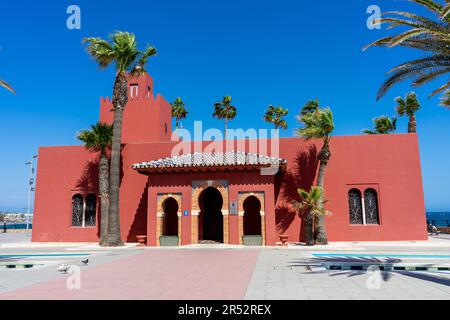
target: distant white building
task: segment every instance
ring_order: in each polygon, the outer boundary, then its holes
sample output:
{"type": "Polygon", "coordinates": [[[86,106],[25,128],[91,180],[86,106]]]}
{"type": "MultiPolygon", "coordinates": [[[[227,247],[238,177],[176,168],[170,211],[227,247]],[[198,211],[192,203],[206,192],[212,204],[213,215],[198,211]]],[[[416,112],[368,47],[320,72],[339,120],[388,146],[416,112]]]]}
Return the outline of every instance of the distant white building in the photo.
{"type": "Polygon", "coordinates": [[[22,222],[27,221],[27,217],[28,217],[28,221],[32,221],[33,215],[33,214],[22,213],[16,212],[0,212],[0,217],[3,217],[3,221],[6,222],[22,222]]]}

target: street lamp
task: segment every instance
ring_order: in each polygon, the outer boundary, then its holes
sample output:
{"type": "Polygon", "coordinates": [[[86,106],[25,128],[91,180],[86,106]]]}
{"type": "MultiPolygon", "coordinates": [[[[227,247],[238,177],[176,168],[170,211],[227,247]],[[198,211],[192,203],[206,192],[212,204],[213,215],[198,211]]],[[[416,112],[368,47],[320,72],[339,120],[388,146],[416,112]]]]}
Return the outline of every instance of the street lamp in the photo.
{"type": "Polygon", "coordinates": [[[29,228],[29,217],[30,213],[31,197],[31,192],[34,191],[33,184],[34,184],[34,180],[33,176],[34,172],[33,161],[35,159],[39,156],[35,155],[33,157],[32,155],[31,161],[25,163],[25,165],[29,165],[30,166],[29,177],[28,196],[27,214],[26,221],[26,229],[28,232],[29,228]]]}

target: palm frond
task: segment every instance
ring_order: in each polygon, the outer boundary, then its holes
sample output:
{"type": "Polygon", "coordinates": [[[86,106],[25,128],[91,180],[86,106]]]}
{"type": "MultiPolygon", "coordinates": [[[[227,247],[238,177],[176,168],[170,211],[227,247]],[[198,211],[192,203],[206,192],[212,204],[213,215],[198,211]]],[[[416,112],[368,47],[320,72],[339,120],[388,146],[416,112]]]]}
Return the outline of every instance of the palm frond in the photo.
{"type": "Polygon", "coordinates": [[[429,96],[430,97],[432,97],[450,88],[450,82],[448,82],[432,92],[429,96]]]}
{"type": "Polygon", "coordinates": [[[427,9],[433,12],[440,14],[443,8],[444,7],[440,4],[434,1],[430,0],[410,0],[408,1],[413,2],[419,4],[423,6],[427,9]]]}
{"type": "Polygon", "coordinates": [[[14,94],[16,94],[16,92],[11,85],[10,85],[5,81],[0,79],[0,87],[2,87],[8,90],[14,94]]]}
{"type": "Polygon", "coordinates": [[[390,88],[399,83],[406,80],[415,78],[419,79],[424,76],[429,69],[436,71],[437,68],[450,67],[450,57],[438,56],[421,59],[424,61],[415,60],[416,61],[403,64],[392,69],[388,73],[392,73],[383,83],[380,88],[377,94],[377,98],[378,100],[382,98],[390,88]]]}
{"type": "Polygon", "coordinates": [[[442,75],[447,74],[445,73],[450,73],[450,67],[445,67],[447,68],[438,68],[429,70],[424,72],[424,74],[419,77],[415,80],[412,82],[413,86],[420,86],[434,80],[442,75]]]}
{"type": "Polygon", "coordinates": [[[449,16],[450,16],[450,3],[449,1],[441,11],[441,19],[444,20],[449,16]]]}
{"type": "Polygon", "coordinates": [[[330,213],[324,209],[322,203],[327,201],[322,201],[323,192],[322,188],[313,185],[309,191],[299,188],[297,192],[301,200],[299,201],[293,200],[291,203],[294,209],[298,211],[302,211],[309,218],[324,216],[330,213]]]}
{"type": "Polygon", "coordinates": [[[212,115],[217,118],[220,119],[224,119],[231,120],[235,118],[237,114],[237,109],[235,106],[231,105],[232,100],[232,96],[226,96],[224,97],[223,97],[222,101],[214,103],[214,111],[212,115]]]}
{"type": "Polygon", "coordinates": [[[105,68],[109,66],[114,60],[116,56],[116,53],[113,48],[111,44],[107,41],[101,38],[96,38],[90,37],[92,38],[84,38],[82,42],[88,44],[86,48],[89,55],[95,60],[96,60],[101,68],[105,68]]]}
{"type": "Polygon", "coordinates": [[[374,119],[373,120],[375,126],[375,130],[363,130],[363,133],[368,134],[388,134],[394,132],[396,129],[396,125],[397,121],[396,117],[382,116],[381,116],[374,119]]]}
{"type": "Polygon", "coordinates": [[[104,123],[97,122],[96,124],[91,126],[91,128],[87,130],[83,130],[78,133],[78,139],[83,142],[86,148],[92,151],[97,152],[97,151],[106,152],[106,149],[110,147],[112,143],[113,129],[112,125],[104,123]]]}
{"type": "Polygon", "coordinates": [[[428,32],[427,30],[421,29],[412,29],[398,35],[392,38],[390,43],[389,44],[390,47],[393,47],[398,45],[406,40],[407,40],[415,36],[417,36],[428,32]]]}
{"type": "Polygon", "coordinates": [[[148,45],[147,45],[146,49],[142,53],[138,61],[134,67],[132,69],[130,73],[134,76],[138,76],[147,72],[146,68],[145,70],[145,66],[147,63],[149,58],[156,55],[157,51],[155,47],[148,45]]]}
{"type": "Polygon", "coordinates": [[[308,140],[314,138],[318,138],[320,139],[329,137],[332,133],[334,129],[334,123],[333,114],[330,108],[320,108],[317,99],[312,101],[308,102],[305,106],[300,112],[296,119],[301,123],[301,127],[296,130],[297,135],[301,136],[308,140]]]}
{"type": "Polygon", "coordinates": [[[300,113],[300,115],[305,115],[311,113],[312,113],[318,109],[319,107],[319,103],[318,99],[317,99],[306,102],[305,104],[301,110],[300,113]]]}
{"type": "Polygon", "coordinates": [[[288,114],[288,109],[284,109],[280,106],[274,107],[276,106],[270,105],[266,111],[263,117],[264,121],[274,124],[275,128],[278,129],[280,128],[287,129],[287,123],[285,119],[284,121],[284,117],[288,114]]]}
{"type": "Polygon", "coordinates": [[[406,115],[410,117],[414,115],[420,108],[420,103],[417,98],[417,96],[415,92],[409,92],[406,96],[405,98],[399,97],[398,96],[395,100],[397,103],[396,109],[397,113],[400,117],[406,115]]]}
{"type": "Polygon", "coordinates": [[[447,90],[441,98],[440,103],[440,105],[445,107],[450,108],[450,90],[447,90]]]}
{"type": "MultiPolygon", "coordinates": [[[[395,29],[399,27],[405,27],[408,29],[395,35],[384,37],[373,42],[364,47],[363,50],[373,46],[381,46],[390,48],[399,46],[429,52],[429,56],[404,63],[399,65],[388,72],[388,77],[382,84],[377,94],[377,100],[381,99],[392,87],[401,82],[410,81],[412,86],[421,86],[448,74],[450,66],[450,1],[446,0],[444,5],[437,1],[429,0],[408,0],[425,8],[435,14],[435,18],[425,15],[410,12],[400,11],[392,11],[384,12],[378,23],[388,25],[386,29],[395,29]]],[[[439,88],[430,95],[433,95],[444,90],[439,88]]]]}

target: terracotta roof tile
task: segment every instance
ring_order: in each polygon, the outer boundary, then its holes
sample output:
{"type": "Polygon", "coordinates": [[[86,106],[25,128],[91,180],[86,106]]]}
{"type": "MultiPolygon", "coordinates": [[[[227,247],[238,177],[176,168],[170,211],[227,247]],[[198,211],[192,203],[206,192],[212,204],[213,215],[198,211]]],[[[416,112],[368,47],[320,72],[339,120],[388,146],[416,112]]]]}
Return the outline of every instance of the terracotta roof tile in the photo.
{"type": "Polygon", "coordinates": [[[227,166],[251,166],[253,165],[258,166],[283,165],[287,163],[285,159],[237,151],[230,151],[232,152],[206,153],[195,153],[184,155],[171,157],[145,162],[134,164],[132,168],[137,170],[142,169],[153,169],[176,168],[210,167],[227,166]]]}

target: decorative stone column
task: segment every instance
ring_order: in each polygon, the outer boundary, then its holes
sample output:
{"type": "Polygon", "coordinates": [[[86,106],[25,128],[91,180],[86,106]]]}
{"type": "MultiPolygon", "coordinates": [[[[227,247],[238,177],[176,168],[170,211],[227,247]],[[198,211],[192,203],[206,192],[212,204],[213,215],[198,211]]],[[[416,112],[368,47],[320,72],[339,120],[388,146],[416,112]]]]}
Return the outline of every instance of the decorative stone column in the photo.
{"type": "Polygon", "coordinates": [[[191,210],[191,244],[198,244],[199,240],[199,218],[200,210],[191,210]]]}
{"type": "Polygon", "coordinates": [[[242,245],[243,245],[244,226],[244,211],[239,210],[238,214],[239,214],[238,218],[239,238],[239,244],[242,245]]]}
{"type": "Polygon", "coordinates": [[[157,246],[160,246],[160,237],[162,234],[164,226],[164,212],[157,212],[156,231],[156,242],[157,246]]]}
{"type": "Polygon", "coordinates": [[[222,211],[223,219],[223,243],[225,244],[229,244],[229,212],[228,210],[224,210],[222,211]]]}
{"type": "Polygon", "coordinates": [[[266,232],[265,215],[265,211],[261,210],[260,214],[261,222],[261,229],[262,241],[262,245],[265,246],[266,244],[266,232]]]}
{"type": "Polygon", "coordinates": [[[178,245],[181,246],[182,228],[182,214],[180,210],[177,214],[178,216],[178,245]]]}

